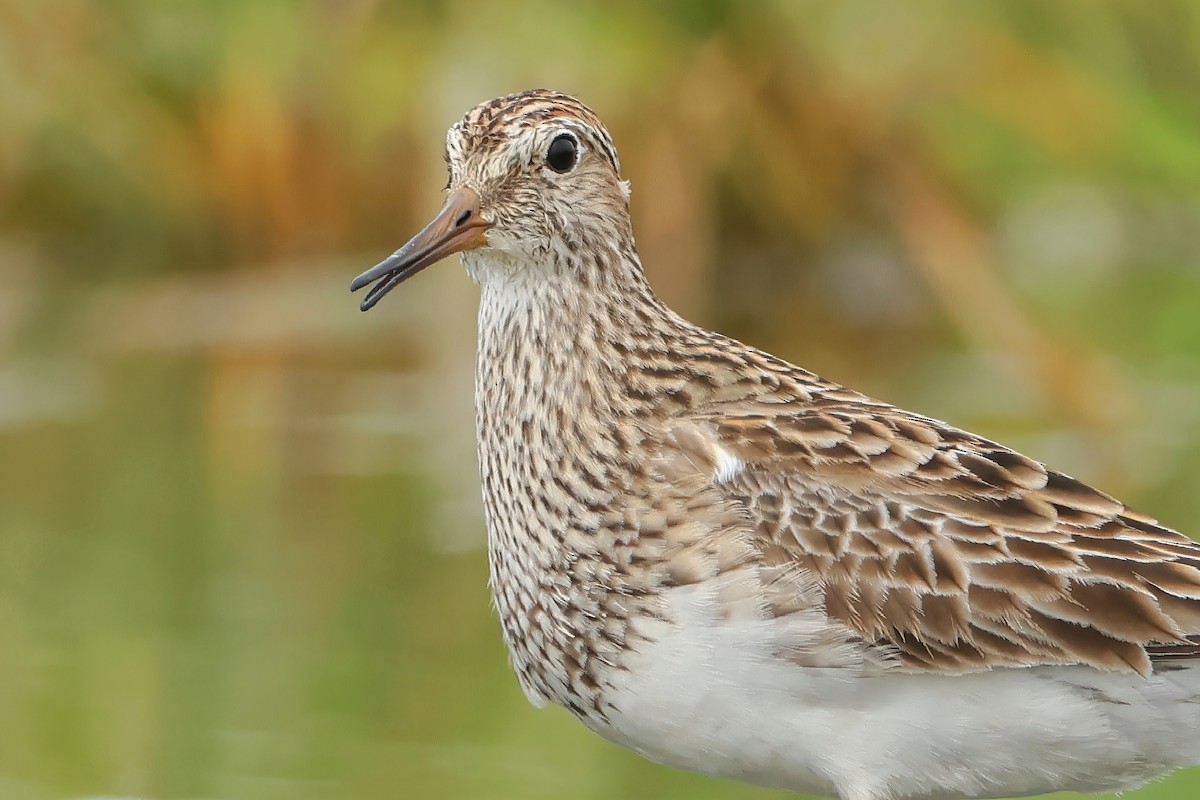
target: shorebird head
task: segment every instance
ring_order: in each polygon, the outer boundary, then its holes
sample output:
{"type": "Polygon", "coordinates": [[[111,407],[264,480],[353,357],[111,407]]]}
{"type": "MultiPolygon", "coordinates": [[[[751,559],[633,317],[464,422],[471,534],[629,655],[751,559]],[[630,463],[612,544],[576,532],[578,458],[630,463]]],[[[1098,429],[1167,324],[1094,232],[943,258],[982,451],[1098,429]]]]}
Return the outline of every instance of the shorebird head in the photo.
{"type": "Polygon", "coordinates": [[[501,97],[476,106],[447,131],[445,154],[449,170],[447,201],[431,222],[392,256],[353,280],[352,291],[374,284],[360,305],[365,311],[406,278],[453,253],[460,253],[469,274],[478,282],[507,279],[534,269],[549,274],[595,277],[581,253],[610,255],[626,241],[632,246],[628,214],[629,185],[619,179],[619,159],[611,138],[598,117],[584,104],[568,95],[546,90],[533,90],[501,97]]]}

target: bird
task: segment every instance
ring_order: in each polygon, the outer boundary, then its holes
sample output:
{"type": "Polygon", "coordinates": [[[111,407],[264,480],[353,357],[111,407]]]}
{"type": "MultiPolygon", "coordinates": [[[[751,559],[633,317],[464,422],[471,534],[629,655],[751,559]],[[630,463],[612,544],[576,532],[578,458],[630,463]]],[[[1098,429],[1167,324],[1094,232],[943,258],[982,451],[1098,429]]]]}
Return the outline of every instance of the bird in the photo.
{"type": "Polygon", "coordinates": [[[887,404],[678,316],[653,293],[637,253],[630,215],[631,194],[611,136],[597,114],[570,94],[538,89],[499,97],[474,107],[449,128],[444,147],[449,176],[444,207],[407,244],[351,282],[365,312],[404,280],[454,253],[480,290],[475,388],[476,430],[492,597],[517,682],[533,705],[560,705],[599,735],[661,764],[781,789],[851,800],[948,800],[1124,790],[1200,761],[1200,544],[1099,490],[973,432],[887,404]]]}

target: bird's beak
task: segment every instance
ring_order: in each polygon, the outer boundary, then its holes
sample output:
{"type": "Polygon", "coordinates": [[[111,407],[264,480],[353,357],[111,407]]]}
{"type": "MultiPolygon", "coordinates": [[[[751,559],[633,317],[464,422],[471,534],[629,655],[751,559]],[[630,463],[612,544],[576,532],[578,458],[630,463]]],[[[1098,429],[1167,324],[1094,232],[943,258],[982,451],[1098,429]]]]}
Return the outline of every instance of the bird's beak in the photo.
{"type": "Polygon", "coordinates": [[[430,265],[452,254],[480,247],[486,244],[486,231],[492,226],[480,217],[480,198],[473,189],[461,188],[451,193],[442,209],[427,226],[386,260],[361,274],[352,281],[351,290],[356,291],[370,284],[375,284],[363,299],[360,307],[363,312],[369,310],[388,292],[405,280],[430,265]]]}

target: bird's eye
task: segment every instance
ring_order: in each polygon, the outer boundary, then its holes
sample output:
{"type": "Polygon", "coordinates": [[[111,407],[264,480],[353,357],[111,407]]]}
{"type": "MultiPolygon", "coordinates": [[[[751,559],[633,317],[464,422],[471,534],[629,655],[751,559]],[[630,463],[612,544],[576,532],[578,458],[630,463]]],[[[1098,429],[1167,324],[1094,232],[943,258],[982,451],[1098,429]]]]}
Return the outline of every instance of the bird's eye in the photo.
{"type": "Polygon", "coordinates": [[[547,163],[557,173],[565,173],[571,170],[575,165],[577,157],[577,143],[571,135],[563,133],[556,137],[551,143],[546,155],[547,163]]]}

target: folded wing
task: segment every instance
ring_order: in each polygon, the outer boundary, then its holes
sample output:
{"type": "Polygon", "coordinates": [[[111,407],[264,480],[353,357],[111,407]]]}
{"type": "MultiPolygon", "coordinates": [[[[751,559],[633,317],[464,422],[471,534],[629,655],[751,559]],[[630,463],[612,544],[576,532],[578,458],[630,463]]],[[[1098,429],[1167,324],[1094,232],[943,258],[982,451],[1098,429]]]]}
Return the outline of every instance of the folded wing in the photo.
{"type": "Polygon", "coordinates": [[[773,562],[792,562],[819,582],[827,614],[915,671],[962,672],[1005,666],[1086,664],[1102,669],[1146,674],[1174,659],[1200,658],[1200,544],[1127,508],[1113,498],[1000,445],[933,420],[881,405],[833,401],[794,413],[780,413],[779,405],[700,415],[682,424],[677,440],[692,443],[693,461],[707,460],[713,484],[738,505],[752,528],[755,545],[773,562]]]}

